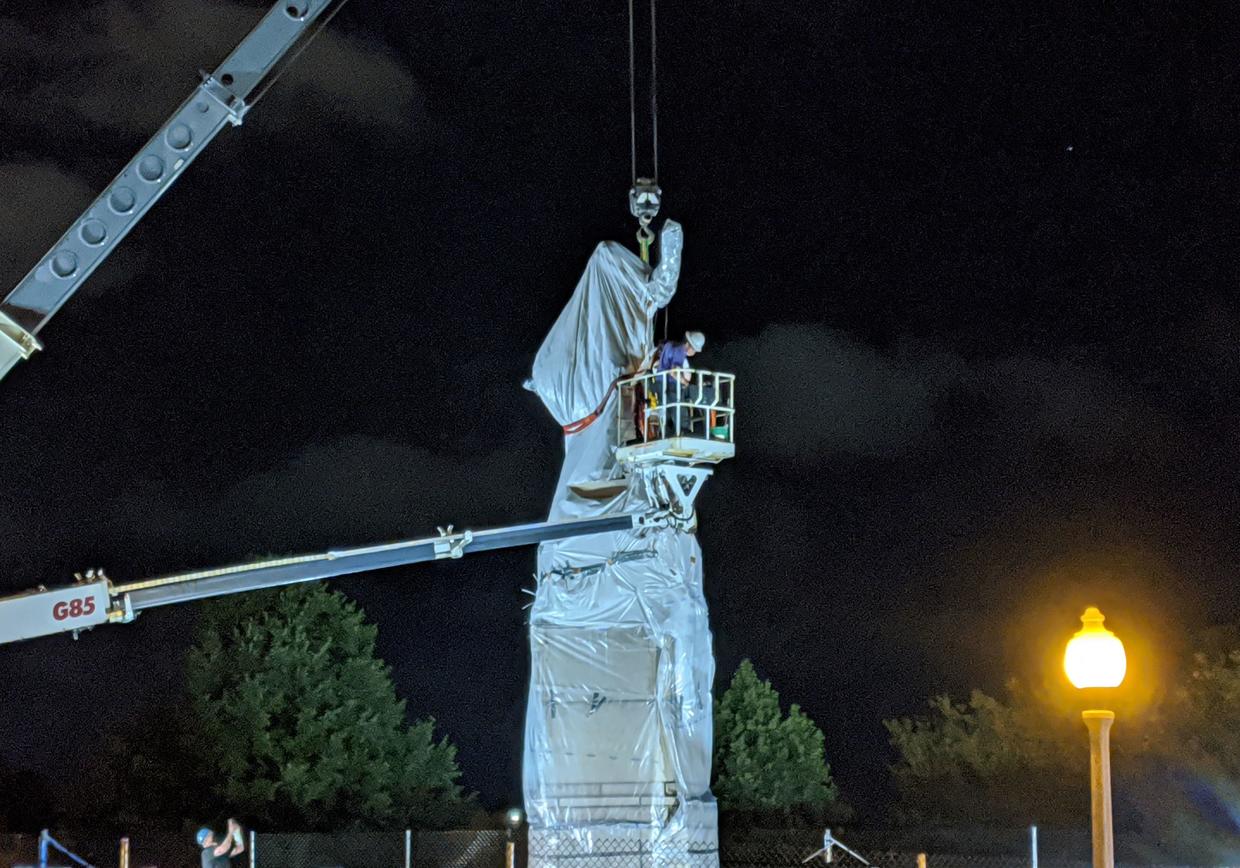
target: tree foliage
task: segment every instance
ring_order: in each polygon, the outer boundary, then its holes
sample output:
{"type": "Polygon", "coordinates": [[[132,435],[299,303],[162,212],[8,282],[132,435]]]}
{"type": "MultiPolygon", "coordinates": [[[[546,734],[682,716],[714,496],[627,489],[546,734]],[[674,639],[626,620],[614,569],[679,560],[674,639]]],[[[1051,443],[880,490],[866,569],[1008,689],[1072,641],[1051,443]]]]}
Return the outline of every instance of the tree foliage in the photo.
{"type": "Polygon", "coordinates": [[[282,829],[336,829],[362,825],[438,826],[455,818],[462,803],[454,748],[444,738],[436,742],[430,718],[406,724],[404,702],[397,698],[389,670],[375,654],[376,628],[366,623],[358,607],[339,594],[317,584],[217,601],[211,608],[186,664],[200,762],[212,770],[211,792],[221,804],[255,822],[282,829]]]}
{"type": "Polygon", "coordinates": [[[1191,666],[1174,693],[1168,721],[1171,736],[1195,766],[1212,768],[1219,775],[1240,782],[1240,647],[1220,652],[1201,652],[1194,654],[1191,666]]]}
{"type": "Polygon", "coordinates": [[[55,799],[48,779],[33,770],[14,768],[0,762],[0,833],[36,833],[54,823],[57,819],[55,799]]]}
{"type": "Polygon", "coordinates": [[[1144,828],[1152,834],[1148,837],[1174,841],[1176,853],[1188,864],[1231,864],[1240,854],[1240,828],[1236,820],[1236,805],[1240,804],[1240,647],[1233,645],[1229,649],[1196,652],[1168,700],[1161,716],[1159,731],[1147,738],[1141,758],[1140,773],[1130,786],[1135,790],[1134,807],[1144,828]]]}
{"type": "MultiPolygon", "coordinates": [[[[1013,681],[1002,699],[975,690],[962,704],[940,695],[929,702],[929,714],[884,722],[898,757],[891,770],[900,796],[899,818],[930,823],[956,823],[1080,825],[1088,815],[1088,742],[1081,719],[1033,699],[1013,681]]],[[[1115,814],[1126,844],[1193,863],[1203,864],[1231,860],[1240,849],[1233,814],[1240,797],[1240,642],[1232,642],[1192,655],[1173,680],[1160,705],[1141,716],[1119,716],[1112,739],[1115,814]]]]}
{"type": "Polygon", "coordinates": [[[715,714],[714,792],[724,810],[791,814],[797,811],[819,813],[838,805],[838,793],[826,761],[823,733],[796,704],[792,704],[787,715],[782,714],[778,694],[768,681],[760,680],[751,662],[747,659],[741,663],[728,688],[716,703],[715,714]]]}
{"type": "Polygon", "coordinates": [[[210,770],[201,760],[191,710],[183,704],[150,708],[139,717],[106,737],[99,766],[88,771],[78,782],[73,816],[100,829],[130,830],[143,825],[179,828],[192,820],[205,821],[204,811],[210,808],[210,770]]]}
{"type": "Polygon", "coordinates": [[[1083,736],[1069,731],[1061,717],[1039,712],[1013,681],[1006,699],[997,699],[974,689],[966,702],[957,703],[944,694],[931,699],[928,715],[883,721],[899,759],[891,768],[901,803],[896,815],[902,820],[938,823],[978,822],[996,825],[1021,825],[1033,822],[1056,824],[1079,818],[1079,805],[1084,791],[1077,775],[1066,773],[1084,762],[1083,736]]]}

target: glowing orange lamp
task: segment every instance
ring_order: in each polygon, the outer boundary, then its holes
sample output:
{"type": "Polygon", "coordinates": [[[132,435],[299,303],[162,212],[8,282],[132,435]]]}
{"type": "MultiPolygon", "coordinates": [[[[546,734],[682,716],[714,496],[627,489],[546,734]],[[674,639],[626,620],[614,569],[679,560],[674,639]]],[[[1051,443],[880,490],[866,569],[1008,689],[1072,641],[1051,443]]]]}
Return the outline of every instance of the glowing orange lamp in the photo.
{"type": "Polygon", "coordinates": [[[1123,644],[1110,630],[1103,626],[1105,618],[1097,607],[1087,607],[1081,618],[1083,626],[1068,643],[1064,660],[1064,669],[1071,683],[1078,688],[1112,688],[1120,685],[1126,673],[1127,664],[1123,644]]]}
{"type": "MultiPolygon", "coordinates": [[[[1098,608],[1090,606],[1081,617],[1082,627],[1067,644],[1064,660],[1065,673],[1072,684],[1079,689],[1114,688],[1121,684],[1126,674],[1127,664],[1123,643],[1103,625],[1104,617],[1098,608]]],[[[1082,717],[1089,731],[1091,754],[1091,797],[1093,868],[1114,868],[1109,737],[1109,731],[1116,715],[1110,710],[1090,709],[1083,712],[1082,717]]]]}

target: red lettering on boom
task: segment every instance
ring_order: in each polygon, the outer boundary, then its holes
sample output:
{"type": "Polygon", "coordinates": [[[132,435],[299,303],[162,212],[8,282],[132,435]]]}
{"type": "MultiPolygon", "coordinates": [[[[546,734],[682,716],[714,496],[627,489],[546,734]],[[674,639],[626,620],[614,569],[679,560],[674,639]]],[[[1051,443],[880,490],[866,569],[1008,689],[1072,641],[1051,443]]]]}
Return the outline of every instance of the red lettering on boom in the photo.
{"type": "Polygon", "coordinates": [[[52,616],[54,620],[59,621],[91,615],[96,611],[96,605],[93,597],[77,598],[66,601],[60,601],[52,606],[52,616]]]}

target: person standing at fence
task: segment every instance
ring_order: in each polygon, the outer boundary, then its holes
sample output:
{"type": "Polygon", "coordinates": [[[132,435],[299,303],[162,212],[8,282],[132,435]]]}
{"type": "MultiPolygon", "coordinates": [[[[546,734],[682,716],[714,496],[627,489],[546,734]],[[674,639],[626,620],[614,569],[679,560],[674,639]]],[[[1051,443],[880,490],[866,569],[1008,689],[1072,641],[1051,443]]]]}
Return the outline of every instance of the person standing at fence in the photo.
{"type": "Polygon", "coordinates": [[[206,827],[200,828],[196,834],[196,840],[201,850],[201,868],[230,868],[232,858],[245,852],[244,836],[240,825],[233,819],[229,817],[227,833],[222,841],[217,841],[214,832],[206,827]]]}

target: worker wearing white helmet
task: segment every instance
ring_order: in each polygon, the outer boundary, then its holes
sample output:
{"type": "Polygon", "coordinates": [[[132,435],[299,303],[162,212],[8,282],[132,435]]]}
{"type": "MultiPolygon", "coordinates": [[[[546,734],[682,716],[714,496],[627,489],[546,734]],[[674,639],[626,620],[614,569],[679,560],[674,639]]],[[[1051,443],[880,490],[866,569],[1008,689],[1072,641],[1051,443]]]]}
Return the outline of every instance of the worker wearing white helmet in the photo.
{"type": "Polygon", "coordinates": [[[703,349],[705,342],[705,335],[699,331],[687,331],[682,341],[666,341],[658,349],[655,367],[656,372],[679,370],[684,371],[679,376],[682,382],[690,383],[689,365],[687,360],[695,355],[703,349]]]}
{"type": "MultiPolygon", "coordinates": [[[[660,392],[666,390],[666,395],[661,398],[666,402],[710,402],[713,398],[713,390],[710,384],[695,383],[688,360],[702,350],[705,344],[705,335],[699,331],[687,331],[682,341],[665,341],[657,351],[655,372],[675,372],[669,374],[666,383],[659,385],[660,392]],[[683,385],[676,387],[673,380],[678,380],[683,385]]],[[[694,426],[694,412],[677,411],[674,426],[676,434],[691,433],[694,426]]]]}

